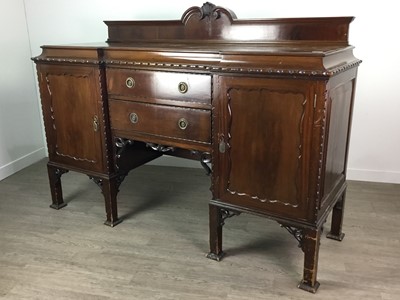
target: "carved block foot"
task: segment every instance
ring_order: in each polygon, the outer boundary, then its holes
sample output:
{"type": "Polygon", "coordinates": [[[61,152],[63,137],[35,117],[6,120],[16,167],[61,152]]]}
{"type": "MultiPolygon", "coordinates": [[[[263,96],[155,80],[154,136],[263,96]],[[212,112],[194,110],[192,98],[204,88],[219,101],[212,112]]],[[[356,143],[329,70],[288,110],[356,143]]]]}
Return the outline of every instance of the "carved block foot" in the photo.
{"type": "Polygon", "coordinates": [[[343,232],[338,235],[331,232],[329,232],[326,236],[327,238],[339,241],[342,241],[345,235],[343,232]]]}
{"type": "Polygon", "coordinates": [[[68,205],[67,204],[67,203],[64,202],[60,204],[56,204],[54,203],[49,206],[52,208],[58,210],[68,205]]]}
{"type": "Polygon", "coordinates": [[[114,227],[123,221],[121,220],[123,219],[118,219],[115,221],[110,221],[108,220],[104,222],[104,225],[111,226],[109,227],[114,227]]]}
{"type": "Polygon", "coordinates": [[[220,254],[216,254],[212,252],[209,252],[206,257],[213,260],[217,261],[221,261],[222,259],[225,255],[225,253],[223,252],[218,253],[220,254]]]}
{"type": "Polygon", "coordinates": [[[298,289],[299,288],[303,290],[307,291],[311,293],[316,293],[320,285],[320,284],[317,280],[313,286],[312,286],[302,280],[298,285],[298,289]]]}

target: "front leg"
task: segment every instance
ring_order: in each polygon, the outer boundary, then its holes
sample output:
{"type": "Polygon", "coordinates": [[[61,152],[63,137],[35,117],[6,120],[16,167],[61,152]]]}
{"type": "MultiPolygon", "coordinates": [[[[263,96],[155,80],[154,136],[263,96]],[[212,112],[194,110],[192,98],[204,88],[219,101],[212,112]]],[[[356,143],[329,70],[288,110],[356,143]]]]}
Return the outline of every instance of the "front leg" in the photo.
{"type": "Polygon", "coordinates": [[[117,204],[117,196],[119,184],[116,177],[112,177],[114,178],[106,179],[103,181],[102,192],[104,196],[105,202],[106,211],[107,219],[104,224],[113,227],[122,222],[122,219],[118,219],[117,204]]]}
{"type": "Polygon", "coordinates": [[[304,263],[303,278],[298,287],[309,292],[315,293],[320,285],[317,279],[318,257],[319,253],[320,239],[322,231],[322,225],[320,228],[312,229],[304,229],[303,234],[302,242],[301,243],[304,254],[304,263]]]}
{"type": "Polygon", "coordinates": [[[100,187],[104,197],[105,202],[106,214],[107,219],[103,224],[113,227],[122,222],[122,220],[118,219],[117,204],[117,198],[118,188],[120,184],[119,177],[105,178],[89,177],[100,187]]]}
{"type": "Polygon", "coordinates": [[[223,224],[222,211],[220,207],[209,203],[209,217],[210,251],[206,257],[214,260],[219,261],[223,258],[224,254],[222,250],[222,230],[223,224]]]}
{"type": "Polygon", "coordinates": [[[52,203],[50,207],[58,210],[66,206],[68,204],[63,201],[62,187],[61,182],[61,175],[68,172],[68,170],[55,167],[51,165],[47,164],[48,174],[50,186],[51,195],[52,199],[52,203]]]}

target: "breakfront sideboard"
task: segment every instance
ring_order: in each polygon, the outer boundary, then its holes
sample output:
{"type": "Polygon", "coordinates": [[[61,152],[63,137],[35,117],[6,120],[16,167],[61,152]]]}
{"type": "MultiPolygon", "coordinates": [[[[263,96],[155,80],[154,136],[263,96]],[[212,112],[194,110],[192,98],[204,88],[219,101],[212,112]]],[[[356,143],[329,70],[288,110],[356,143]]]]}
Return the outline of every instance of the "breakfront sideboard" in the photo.
{"type": "Polygon", "coordinates": [[[319,285],[317,278],[318,253],[323,225],[331,211],[333,219],[328,237],[341,241],[346,185],[346,165],[357,72],[360,61],[352,55],[353,47],[348,44],[349,27],[352,17],[240,20],[232,11],[206,2],[202,7],[190,7],[177,21],[107,21],[108,39],[105,43],[62,46],[43,46],[43,54],[34,58],[37,68],[49,155],[48,170],[53,208],[60,209],[66,205],[62,197],[61,175],[70,170],[86,174],[100,187],[105,199],[106,224],[114,226],[120,222],[117,212],[117,193],[121,183],[129,171],[162,155],[168,155],[199,160],[211,177],[212,198],[209,202],[210,250],[208,257],[219,261],[224,255],[222,248],[222,228],[227,218],[242,213],[250,213],[275,220],[296,238],[304,255],[304,275],[298,287],[314,293],[319,285]]]}

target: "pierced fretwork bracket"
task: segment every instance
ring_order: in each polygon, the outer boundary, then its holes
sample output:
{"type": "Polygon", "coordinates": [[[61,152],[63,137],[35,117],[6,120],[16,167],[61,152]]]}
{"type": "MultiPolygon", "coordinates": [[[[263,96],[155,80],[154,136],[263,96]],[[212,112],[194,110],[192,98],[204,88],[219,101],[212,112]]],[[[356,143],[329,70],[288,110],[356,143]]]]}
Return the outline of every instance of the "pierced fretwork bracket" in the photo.
{"type": "Polygon", "coordinates": [[[303,245],[304,234],[302,229],[299,229],[294,227],[288,226],[281,224],[279,225],[284,228],[299,242],[298,247],[302,249],[303,253],[304,252],[303,245]]]}
{"type": "Polygon", "coordinates": [[[237,211],[232,211],[225,209],[221,209],[221,219],[220,224],[221,226],[225,225],[225,220],[234,216],[239,216],[241,213],[237,211]]]}
{"type": "Polygon", "coordinates": [[[89,175],[89,179],[93,181],[97,185],[100,187],[101,190],[103,186],[103,179],[90,176],[89,175]]]}
{"type": "Polygon", "coordinates": [[[69,170],[56,168],[54,174],[56,175],[57,181],[59,181],[62,175],[69,172],[69,170]]]}
{"type": "MultiPolygon", "coordinates": [[[[127,175],[127,173],[122,173],[124,174],[119,174],[116,178],[116,188],[117,192],[119,192],[119,188],[121,184],[127,175]]],[[[93,181],[99,187],[103,193],[103,180],[102,178],[92,177],[94,176],[89,176],[89,179],[93,181]]]]}

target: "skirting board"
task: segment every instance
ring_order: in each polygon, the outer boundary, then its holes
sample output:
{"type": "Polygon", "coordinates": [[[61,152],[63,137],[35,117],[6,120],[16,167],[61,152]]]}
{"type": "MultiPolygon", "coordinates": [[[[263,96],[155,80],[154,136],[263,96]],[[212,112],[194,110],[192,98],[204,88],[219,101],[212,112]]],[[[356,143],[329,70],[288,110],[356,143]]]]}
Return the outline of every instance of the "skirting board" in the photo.
{"type": "Polygon", "coordinates": [[[400,184],[400,172],[387,171],[375,170],[357,169],[353,169],[349,168],[347,171],[347,179],[351,180],[372,182],[389,183],[400,184]]]}
{"type": "Polygon", "coordinates": [[[0,181],[13,174],[32,164],[37,162],[45,157],[46,157],[46,152],[44,147],[25,155],[17,159],[2,166],[0,166],[0,181]]]}

